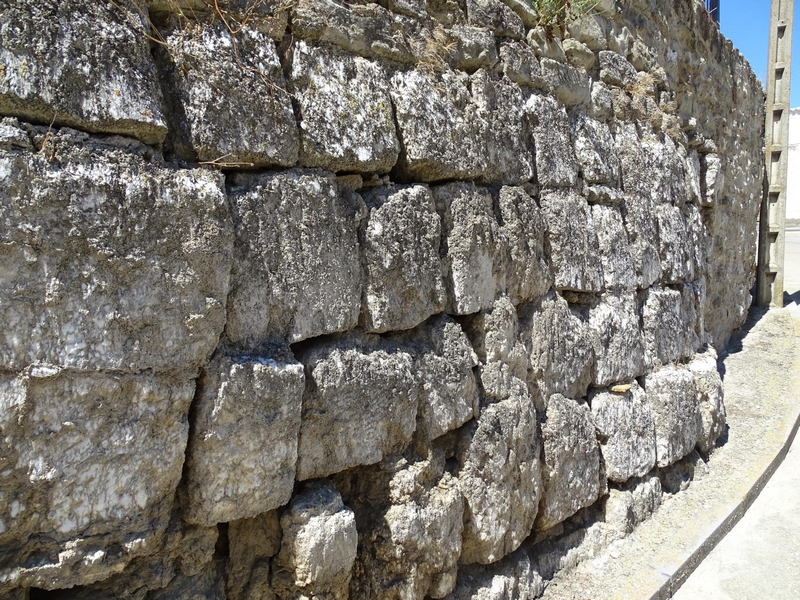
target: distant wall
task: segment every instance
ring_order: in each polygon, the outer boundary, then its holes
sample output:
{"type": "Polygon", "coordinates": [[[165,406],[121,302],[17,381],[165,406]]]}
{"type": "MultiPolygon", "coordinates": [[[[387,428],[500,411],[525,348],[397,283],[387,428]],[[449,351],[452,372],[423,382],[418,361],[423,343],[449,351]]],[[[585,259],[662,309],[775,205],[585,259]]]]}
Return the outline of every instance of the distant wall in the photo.
{"type": "Polygon", "coordinates": [[[563,36],[536,27],[537,18],[521,0],[229,1],[214,15],[201,0],[99,1],[6,0],[0,20],[0,322],[0,596],[15,598],[317,598],[322,599],[533,598],[550,576],[627,533],[679,487],[683,465],[712,450],[726,423],[716,353],[745,318],[754,276],[755,236],[763,173],[763,90],[743,57],[719,34],[699,0],[602,2],[598,13],[571,24],[563,36]]]}

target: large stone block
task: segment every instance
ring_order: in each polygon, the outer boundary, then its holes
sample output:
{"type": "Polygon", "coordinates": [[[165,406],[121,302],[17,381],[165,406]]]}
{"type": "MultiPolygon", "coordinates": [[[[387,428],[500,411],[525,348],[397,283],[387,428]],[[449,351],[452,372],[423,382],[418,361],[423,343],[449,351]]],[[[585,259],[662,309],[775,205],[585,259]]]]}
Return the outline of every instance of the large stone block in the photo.
{"type": "Polygon", "coordinates": [[[291,166],[297,161],[299,146],[297,124],[274,42],[264,33],[247,25],[242,26],[236,35],[232,35],[220,20],[210,26],[192,23],[173,31],[166,39],[164,77],[171,90],[176,121],[173,125],[175,136],[170,142],[175,150],[191,159],[239,167],[291,166]]]}
{"type": "Polygon", "coordinates": [[[491,306],[496,296],[504,287],[504,268],[505,250],[499,225],[494,214],[492,197],[487,189],[463,182],[431,188],[442,220],[444,248],[443,268],[448,292],[448,313],[460,315],[469,314],[491,306]]]}
{"type": "Polygon", "coordinates": [[[106,369],[130,371],[194,368],[206,361],[217,344],[224,322],[231,260],[232,228],[221,176],[211,171],[167,168],[132,151],[95,142],[72,143],[87,138],[65,130],[51,139],[48,156],[23,150],[0,150],[0,302],[0,368],[17,370],[37,361],[83,370],[106,369]]]}
{"type": "Polygon", "coordinates": [[[687,211],[669,204],[660,204],[655,207],[659,233],[661,268],[662,273],[661,282],[668,284],[675,284],[693,279],[695,275],[695,242],[691,223],[687,211]]]}
{"type": "Polygon", "coordinates": [[[701,417],[701,428],[696,447],[702,452],[707,453],[713,449],[717,440],[726,429],[726,410],[724,404],[724,390],[722,382],[717,366],[717,354],[715,350],[709,347],[703,354],[699,354],[689,363],[688,367],[694,377],[698,405],[701,417]]]}
{"type": "Polygon", "coordinates": [[[194,425],[187,452],[186,481],[189,503],[188,520],[208,525],[251,517],[283,505],[290,499],[293,489],[304,385],[303,366],[293,359],[287,348],[263,348],[253,355],[216,356],[204,370],[200,383],[200,392],[194,407],[194,425]]]}
{"type": "Polygon", "coordinates": [[[8,587],[33,587],[49,589],[89,584],[117,573],[134,557],[156,553],[168,524],[175,490],[180,480],[189,426],[187,415],[196,388],[191,374],[179,376],[80,374],[37,365],[19,376],[4,375],[0,380],[0,426],[3,432],[0,456],[0,594],[8,587]]]}
{"type": "Polygon", "coordinates": [[[378,337],[355,334],[315,346],[298,357],[306,367],[306,387],[298,453],[297,478],[302,480],[320,477],[360,465],[374,464],[391,454],[402,450],[410,441],[415,430],[419,394],[417,378],[414,373],[412,356],[395,344],[378,337]]]}
{"type": "Polygon", "coordinates": [[[656,464],[656,442],[654,422],[645,392],[634,382],[626,392],[601,391],[591,397],[591,407],[607,477],[612,481],[623,482],[631,478],[645,476],[656,464]]]}
{"type": "Polygon", "coordinates": [[[697,334],[690,329],[690,312],[684,310],[684,298],[693,293],[693,288],[683,291],[685,286],[681,286],[682,291],[666,288],[654,287],[645,291],[642,312],[643,331],[647,361],[649,365],[656,366],[671,363],[681,358],[691,356],[695,349],[687,340],[697,338],[697,334]]]}
{"type": "Polygon", "coordinates": [[[596,386],[601,387],[620,381],[636,378],[644,373],[646,366],[645,347],[640,322],[637,299],[633,291],[617,294],[605,294],[598,303],[588,310],[588,325],[595,333],[595,353],[596,359],[593,369],[592,383],[596,386]]]}
{"type": "Polygon", "coordinates": [[[614,141],[608,125],[581,112],[576,112],[572,119],[572,123],[575,131],[575,153],[580,164],[584,180],[591,184],[607,184],[615,186],[620,182],[620,162],[615,152],[614,141]]]}
{"type": "Polygon", "coordinates": [[[535,526],[536,530],[546,530],[572,515],[580,509],[594,503],[601,491],[600,451],[596,439],[595,427],[590,409],[587,403],[566,398],[560,394],[554,394],[548,398],[545,417],[541,427],[543,446],[543,480],[544,490],[535,526]]]}
{"type": "Polygon", "coordinates": [[[573,67],[559,60],[554,60],[543,56],[540,61],[542,77],[549,91],[561,102],[567,106],[579,106],[588,104],[591,97],[591,80],[585,70],[573,67]]]}
{"type": "Polygon", "coordinates": [[[504,75],[511,81],[521,86],[541,89],[545,89],[545,83],[541,77],[541,70],[539,62],[534,52],[529,45],[523,42],[509,41],[500,44],[500,49],[499,53],[504,75]]]}
{"type": "Polygon", "coordinates": [[[646,289],[658,281],[662,274],[661,268],[659,232],[655,206],[650,196],[632,194],[625,191],[622,211],[629,242],[629,246],[637,281],[637,288],[646,289]]]}
{"type": "Polygon", "coordinates": [[[638,282],[637,272],[627,234],[619,207],[597,204],[592,206],[592,216],[597,236],[605,288],[613,290],[635,290],[638,282]]]}
{"type": "Polygon", "coordinates": [[[366,275],[363,313],[364,328],[368,331],[381,332],[406,329],[416,326],[430,316],[443,310],[446,298],[440,255],[441,223],[431,192],[426,186],[417,185],[405,187],[379,188],[364,195],[369,214],[361,235],[366,275]]]}
{"type": "Polygon", "coordinates": [[[577,184],[579,167],[572,140],[572,131],[566,111],[563,105],[552,97],[533,94],[526,103],[526,109],[533,123],[533,135],[536,146],[535,158],[538,184],[544,187],[573,187],[577,184]]]}
{"type": "Polygon", "coordinates": [[[277,511],[270,511],[254,517],[229,522],[228,533],[229,553],[226,576],[226,600],[274,600],[275,596],[270,585],[270,561],[279,551],[281,546],[282,532],[277,511]]]}
{"type": "Polygon", "coordinates": [[[602,261],[600,257],[598,237],[592,215],[592,210],[584,198],[569,190],[547,190],[542,192],[540,200],[546,223],[552,263],[555,276],[555,285],[557,289],[583,292],[600,292],[604,286],[602,261]]]}
{"type": "Polygon", "coordinates": [[[488,406],[481,415],[468,448],[460,458],[459,482],[465,501],[463,545],[461,561],[465,563],[493,563],[518,548],[529,535],[533,527],[542,493],[542,479],[540,463],[541,441],[537,432],[536,411],[524,382],[517,379],[513,395],[508,399],[488,406]]]}
{"type": "Polygon", "coordinates": [[[648,375],[645,379],[644,386],[653,417],[655,429],[657,467],[667,467],[693,450],[702,433],[702,417],[698,402],[695,380],[691,371],[680,367],[668,366],[648,375]]]}
{"type": "Polygon", "coordinates": [[[495,36],[505,38],[520,39],[524,38],[525,30],[522,19],[510,8],[499,0],[468,0],[466,5],[469,22],[474,25],[489,28],[495,36]]]}
{"type": "Polygon", "coordinates": [[[160,144],[168,132],[161,106],[161,94],[148,40],[149,26],[145,14],[131,0],[122,0],[113,4],[82,0],[66,4],[57,0],[6,0],[0,13],[0,114],[16,116],[32,122],[70,126],[93,132],[114,133],[135,137],[148,144],[160,144]]]}
{"type": "Polygon", "coordinates": [[[275,337],[284,338],[293,343],[307,338],[350,329],[357,324],[361,301],[362,271],[358,246],[358,226],[365,213],[362,199],[354,194],[339,191],[333,175],[317,170],[294,170],[274,174],[238,175],[229,191],[236,236],[226,335],[233,343],[250,343],[275,337]]]}
{"type": "Polygon", "coordinates": [[[301,41],[293,46],[290,76],[291,88],[297,103],[300,123],[300,160],[304,166],[320,167],[336,172],[388,172],[397,160],[400,150],[395,127],[387,77],[382,67],[366,59],[349,55],[328,46],[314,46],[301,41]]]}

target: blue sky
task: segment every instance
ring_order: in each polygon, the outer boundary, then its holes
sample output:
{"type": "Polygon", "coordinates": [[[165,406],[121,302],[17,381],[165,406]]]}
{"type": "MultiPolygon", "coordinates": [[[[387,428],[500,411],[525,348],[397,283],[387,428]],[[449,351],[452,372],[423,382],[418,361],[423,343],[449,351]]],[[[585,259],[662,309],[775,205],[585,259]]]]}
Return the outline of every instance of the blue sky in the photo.
{"type": "MultiPolygon", "coordinates": [[[[759,78],[764,82],[766,78],[768,45],[769,23],[771,0],[720,0],[721,10],[721,29],[723,34],[730,39],[748,60],[759,78]]],[[[793,69],[791,103],[791,107],[800,107],[800,0],[795,0],[795,11],[793,45],[793,69]]]]}

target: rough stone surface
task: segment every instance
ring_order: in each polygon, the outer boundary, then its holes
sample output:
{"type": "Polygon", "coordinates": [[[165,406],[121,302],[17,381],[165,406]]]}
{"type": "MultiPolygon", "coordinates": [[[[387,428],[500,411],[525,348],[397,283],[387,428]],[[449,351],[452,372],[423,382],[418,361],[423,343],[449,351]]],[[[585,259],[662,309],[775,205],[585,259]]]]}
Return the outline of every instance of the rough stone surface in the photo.
{"type": "Polygon", "coordinates": [[[358,225],[365,212],[361,198],[338,190],[335,179],[328,173],[317,170],[294,170],[277,174],[243,175],[236,179],[230,193],[236,238],[226,334],[230,342],[255,342],[277,337],[293,343],[307,338],[351,328],[357,324],[361,300],[362,278],[358,246],[358,225]]]}
{"type": "Polygon", "coordinates": [[[697,394],[697,400],[701,416],[701,430],[697,443],[697,447],[701,452],[708,453],[713,449],[717,440],[725,430],[726,424],[726,411],[723,399],[724,394],[722,382],[717,365],[717,354],[713,348],[709,348],[702,354],[698,354],[688,365],[689,369],[694,377],[697,394]]]}
{"type": "Polygon", "coordinates": [[[536,145],[536,168],[538,184],[544,187],[552,187],[575,186],[578,178],[579,165],[574,150],[568,116],[563,105],[553,98],[548,96],[531,95],[526,104],[526,108],[533,121],[533,135],[536,145]]]}
{"type": "Polygon", "coordinates": [[[642,309],[643,330],[647,362],[654,366],[671,363],[693,352],[686,349],[686,339],[682,311],[682,292],[673,289],[653,287],[647,290],[642,309]]]}
{"type": "Polygon", "coordinates": [[[617,185],[620,179],[620,165],[619,160],[614,151],[614,140],[608,125],[581,112],[576,112],[573,118],[573,126],[576,133],[575,140],[575,152],[581,167],[581,171],[584,179],[587,183],[617,185]]]}
{"type": "Polygon", "coordinates": [[[293,488],[304,384],[303,366],[294,360],[288,350],[277,348],[266,348],[253,355],[216,356],[205,369],[199,384],[199,394],[194,406],[194,425],[187,452],[186,481],[189,500],[189,520],[208,525],[252,517],[285,504],[290,499],[293,488]]]}
{"type": "Polygon", "coordinates": [[[666,467],[680,459],[693,450],[702,432],[702,416],[698,402],[695,381],[691,371],[680,367],[668,366],[648,375],[645,379],[644,386],[653,417],[655,427],[657,467],[666,467]]]}
{"type": "Polygon", "coordinates": [[[636,289],[638,279],[634,266],[633,257],[620,209],[616,207],[600,204],[592,205],[592,218],[596,229],[604,282],[606,288],[612,290],[632,290],[636,289]]]}
{"type": "Polygon", "coordinates": [[[590,329],[595,332],[595,361],[593,369],[592,382],[595,386],[602,387],[620,381],[632,379],[645,373],[645,365],[644,343],[641,329],[637,302],[633,293],[607,294],[594,306],[589,309],[588,321],[590,329]]]}
{"type": "Polygon", "coordinates": [[[70,126],[93,132],[122,134],[135,137],[146,143],[158,144],[165,138],[167,127],[161,104],[162,98],[147,38],[149,27],[146,18],[131,0],[122,0],[114,4],[83,0],[67,5],[56,0],[7,0],[0,15],[0,114],[14,116],[33,122],[70,126]]]}
{"type": "Polygon", "coordinates": [[[281,547],[282,531],[277,511],[270,511],[251,518],[242,519],[230,522],[228,528],[229,558],[226,576],[226,600],[254,600],[258,598],[265,600],[274,600],[275,596],[270,585],[270,559],[278,553],[281,547]]]}

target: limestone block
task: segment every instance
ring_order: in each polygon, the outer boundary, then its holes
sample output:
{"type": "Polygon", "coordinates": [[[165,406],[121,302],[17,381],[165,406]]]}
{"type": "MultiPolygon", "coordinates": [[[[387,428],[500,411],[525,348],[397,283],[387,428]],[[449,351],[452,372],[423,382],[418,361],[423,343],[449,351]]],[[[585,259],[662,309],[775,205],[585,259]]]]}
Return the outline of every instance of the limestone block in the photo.
{"type": "Polygon", "coordinates": [[[522,20],[526,28],[537,27],[539,20],[539,16],[532,6],[524,0],[500,0],[515,12],[522,20]]]}
{"type": "Polygon", "coordinates": [[[221,561],[209,563],[198,573],[192,576],[178,574],[163,588],[149,592],[146,596],[147,600],[170,600],[176,598],[201,598],[205,600],[226,600],[225,589],[224,571],[221,561]]]}
{"type": "Polygon", "coordinates": [[[699,156],[696,150],[691,150],[688,154],[685,161],[686,175],[686,179],[687,201],[699,204],[703,202],[701,186],[701,178],[702,170],[699,156]]]}
{"type": "Polygon", "coordinates": [[[637,277],[637,288],[642,289],[648,288],[661,278],[661,269],[659,233],[655,208],[652,198],[648,195],[633,194],[626,192],[624,196],[623,213],[631,254],[637,277]]]}
{"type": "Polygon", "coordinates": [[[527,101],[526,108],[533,121],[533,135],[536,146],[535,158],[538,183],[543,187],[573,187],[577,184],[579,167],[575,154],[571,128],[567,114],[563,105],[553,98],[533,94],[527,101]]]}
{"type": "Polygon", "coordinates": [[[602,261],[600,257],[598,237],[592,216],[592,210],[584,198],[569,190],[546,190],[541,193],[540,202],[547,226],[553,268],[555,275],[555,287],[559,290],[567,290],[585,292],[600,292],[604,286],[602,261]]]}
{"type": "Polygon", "coordinates": [[[224,325],[231,259],[232,228],[221,176],[211,171],[167,168],[127,150],[94,142],[72,143],[69,137],[81,139],[64,130],[53,138],[53,161],[40,153],[0,149],[0,265],[0,368],[18,370],[36,361],[78,369],[134,371],[196,368],[212,354],[224,325]]]}
{"type": "Polygon", "coordinates": [[[631,250],[620,209],[616,207],[599,204],[591,206],[593,220],[597,234],[601,262],[605,287],[612,290],[634,290],[637,286],[637,275],[631,250]]]}
{"type": "Polygon", "coordinates": [[[679,207],[667,204],[660,204],[655,207],[659,233],[661,268],[662,274],[661,279],[662,283],[672,284],[690,280],[695,277],[695,248],[692,229],[688,214],[679,207]]]}
{"type": "Polygon", "coordinates": [[[338,46],[348,52],[368,58],[381,59],[388,59],[402,63],[411,63],[415,60],[403,30],[407,24],[391,12],[375,3],[369,3],[365,5],[350,5],[330,0],[300,0],[293,4],[291,16],[291,31],[296,38],[323,42],[338,46]]]}
{"type": "Polygon", "coordinates": [[[684,284],[680,287],[681,299],[681,318],[683,335],[681,340],[682,342],[681,355],[688,358],[703,346],[705,338],[705,328],[704,307],[706,300],[705,279],[702,278],[693,282],[684,284]]]}
{"type": "Polygon", "coordinates": [[[533,564],[527,552],[520,550],[500,561],[488,566],[476,564],[462,566],[459,570],[459,576],[456,587],[451,597],[452,600],[530,600],[541,597],[545,588],[545,584],[534,563],[533,564]]]}
{"type": "Polygon", "coordinates": [[[591,97],[591,81],[585,70],[576,68],[562,62],[543,57],[540,62],[542,77],[546,84],[548,90],[567,106],[579,106],[588,104],[591,97]]]}
{"type": "Polygon", "coordinates": [[[444,179],[472,179],[480,177],[486,169],[486,141],[489,125],[484,116],[474,110],[467,110],[471,103],[467,76],[453,72],[444,72],[437,76],[419,69],[406,72],[398,72],[392,77],[390,91],[395,108],[395,113],[405,154],[401,157],[400,168],[407,177],[413,180],[426,182],[444,179]]]}
{"type": "Polygon", "coordinates": [[[412,328],[431,316],[443,310],[446,298],[440,258],[441,224],[431,192],[426,185],[375,188],[364,195],[369,214],[361,235],[361,246],[366,267],[363,319],[366,331],[382,332],[412,328]]]}
{"type": "Polygon", "coordinates": [[[645,344],[645,350],[648,364],[653,366],[664,365],[675,361],[682,357],[692,355],[693,349],[687,348],[686,343],[685,325],[682,310],[682,295],[681,291],[665,288],[654,287],[646,290],[642,310],[643,333],[645,344]]]}
{"type": "Polygon", "coordinates": [[[632,533],[635,527],[650,517],[661,504],[662,496],[661,482],[657,475],[652,474],[641,479],[633,479],[620,487],[612,487],[605,501],[605,523],[623,536],[632,533]]]}
{"type": "Polygon", "coordinates": [[[168,131],[161,105],[161,94],[147,36],[150,30],[145,16],[132,1],[126,0],[113,4],[83,0],[66,4],[57,0],[7,0],[0,15],[0,114],[15,116],[29,121],[76,127],[87,131],[128,135],[150,144],[160,144],[168,131]]]}
{"type": "Polygon", "coordinates": [[[570,36],[575,39],[586,45],[592,50],[596,52],[607,50],[607,35],[604,29],[604,23],[601,16],[590,13],[578,19],[571,21],[567,26],[570,36]]]}
{"type": "Polygon", "coordinates": [[[174,492],[180,480],[189,426],[187,416],[195,389],[191,373],[183,375],[130,375],[82,374],[39,365],[18,376],[4,375],[0,379],[0,426],[3,432],[0,453],[0,594],[9,587],[34,587],[48,589],[90,584],[120,571],[131,559],[157,551],[169,521],[174,492]]]}
{"type": "Polygon", "coordinates": [[[572,313],[566,301],[559,294],[551,293],[536,305],[527,306],[520,315],[522,339],[529,351],[530,360],[529,383],[538,386],[546,398],[555,393],[561,393],[574,397],[581,397],[585,395],[591,379],[593,363],[595,359],[593,334],[587,323],[572,313]]]}
{"type": "Polygon", "coordinates": [[[569,64],[576,68],[589,72],[592,70],[596,62],[596,55],[589,47],[577,40],[571,38],[563,40],[562,44],[569,64]]]}
{"type": "Polygon", "coordinates": [[[263,348],[253,355],[216,356],[204,370],[196,403],[193,430],[187,451],[186,480],[189,503],[188,520],[208,525],[251,517],[276,508],[289,501],[293,488],[304,384],[303,366],[294,360],[287,348],[263,348]]]}
{"type": "Polygon", "coordinates": [[[176,106],[175,138],[171,142],[175,149],[192,160],[217,162],[244,167],[289,166],[297,162],[299,146],[297,125],[274,42],[265,34],[245,24],[234,38],[222,22],[210,25],[188,24],[185,28],[174,30],[166,39],[165,77],[176,106]]]}
{"type": "Polygon", "coordinates": [[[228,530],[229,550],[226,577],[226,600],[274,600],[275,596],[270,585],[270,559],[280,551],[282,532],[277,511],[270,511],[254,517],[230,522],[228,530]]]}
{"type": "Polygon", "coordinates": [[[293,46],[291,71],[289,76],[291,87],[299,109],[300,129],[300,160],[305,166],[326,168],[331,171],[388,172],[397,160],[400,149],[395,129],[391,100],[388,91],[388,79],[382,67],[361,57],[354,57],[331,47],[310,45],[302,41],[293,46]]]}
{"type": "Polygon", "coordinates": [[[506,186],[499,191],[498,208],[502,224],[500,230],[507,246],[508,256],[506,262],[506,292],[514,305],[538,299],[550,289],[554,282],[549,263],[545,255],[545,220],[541,210],[535,200],[523,188],[506,186]]]}
{"type": "Polygon", "coordinates": [[[493,563],[518,548],[531,532],[537,513],[542,491],[542,480],[540,464],[541,441],[537,433],[536,412],[525,384],[517,379],[513,395],[507,399],[487,407],[481,415],[469,446],[460,458],[459,480],[465,503],[462,563],[493,563]]]}
{"type": "Polygon", "coordinates": [[[528,31],[526,38],[528,43],[534,50],[537,56],[541,58],[548,58],[560,63],[566,63],[566,57],[562,44],[562,40],[559,36],[553,35],[542,25],[539,18],[537,23],[528,31]]]}
{"type": "Polygon", "coordinates": [[[411,355],[390,342],[375,336],[353,334],[312,347],[298,356],[306,370],[306,389],[303,400],[303,411],[298,452],[297,479],[302,480],[320,477],[360,465],[374,464],[393,452],[401,451],[411,439],[415,429],[419,392],[411,355]]]}
{"type": "Polygon", "coordinates": [[[721,191],[724,187],[725,179],[721,160],[718,154],[713,153],[709,154],[701,154],[699,157],[701,172],[701,205],[707,207],[712,207],[716,205],[720,199],[721,191]]]}
{"type": "Polygon", "coordinates": [[[620,180],[620,162],[615,153],[614,141],[608,125],[581,112],[575,112],[572,121],[575,134],[575,152],[581,167],[584,180],[591,184],[607,184],[617,186],[620,180]]]}
{"type": "Polygon", "coordinates": [[[724,391],[717,365],[717,352],[710,347],[703,354],[699,354],[689,363],[688,367],[694,377],[698,403],[701,419],[701,428],[697,443],[698,449],[704,453],[710,452],[714,447],[717,440],[726,429],[726,410],[724,404],[724,391]]]}
{"type": "Polygon", "coordinates": [[[442,220],[443,247],[445,253],[442,261],[448,295],[448,313],[459,315],[469,314],[491,306],[496,296],[504,287],[504,261],[506,253],[501,232],[493,211],[493,200],[488,190],[468,183],[455,183],[431,188],[442,220]]]}
{"type": "Polygon", "coordinates": [[[602,387],[621,381],[633,379],[643,374],[646,368],[645,350],[636,295],[632,292],[605,294],[598,303],[589,309],[588,325],[595,333],[595,360],[593,370],[592,382],[595,386],[602,387]]]}
{"type": "Polygon", "coordinates": [[[653,418],[644,390],[634,381],[628,391],[623,392],[601,391],[592,395],[590,402],[599,441],[600,449],[608,479],[615,482],[624,482],[631,478],[645,476],[656,464],[656,440],[653,418]]]}
{"type": "Polygon", "coordinates": [[[590,409],[586,403],[566,398],[560,394],[553,394],[547,401],[545,420],[540,426],[543,443],[543,482],[544,490],[535,527],[539,531],[548,529],[572,515],[580,509],[593,504],[600,494],[600,451],[596,440],[595,427],[590,409]]]}
{"type": "Polygon", "coordinates": [[[499,60],[495,38],[489,28],[457,24],[447,30],[446,34],[449,41],[447,55],[448,61],[454,68],[469,72],[482,68],[493,68],[499,60]]]}
{"type": "Polygon", "coordinates": [[[231,343],[248,343],[275,337],[284,338],[291,343],[328,333],[350,329],[357,324],[361,301],[362,274],[358,248],[358,225],[365,212],[362,199],[354,194],[338,191],[335,178],[328,173],[317,170],[293,170],[274,174],[240,175],[233,178],[229,193],[236,235],[226,334],[231,343]]]}
{"type": "Polygon", "coordinates": [[[698,402],[695,380],[692,372],[684,368],[672,366],[667,366],[648,375],[645,379],[644,386],[653,417],[655,429],[657,467],[667,467],[693,450],[702,433],[702,417],[698,402]]]}
{"type": "Polygon", "coordinates": [[[521,86],[539,89],[544,89],[545,85],[544,81],[541,77],[541,70],[538,59],[530,46],[522,42],[510,41],[501,43],[499,53],[504,75],[511,81],[521,86]]]}
{"type": "Polygon", "coordinates": [[[340,495],[332,485],[326,482],[306,485],[301,493],[293,498],[287,510],[281,517],[282,540],[280,550],[275,560],[276,566],[273,584],[279,598],[285,599],[302,597],[317,598],[346,599],[353,565],[356,558],[358,537],[354,512],[345,506],[340,495]]]}
{"type": "Polygon", "coordinates": [[[523,39],[525,35],[525,29],[522,19],[508,6],[499,0],[468,0],[466,6],[469,22],[474,25],[490,29],[494,36],[504,38],[523,39]]]}
{"type": "Polygon", "coordinates": [[[627,88],[631,88],[636,84],[637,72],[633,65],[624,58],[615,52],[605,50],[601,50],[598,54],[600,69],[600,77],[602,81],[608,85],[613,86],[627,88]]]}
{"type": "Polygon", "coordinates": [[[698,206],[694,204],[686,204],[682,210],[682,214],[689,232],[689,244],[692,250],[691,258],[693,259],[694,275],[697,277],[703,276],[708,270],[708,260],[712,250],[713,236],[712,238],[711,231],[698,206]]]}
{"type": "Polygon", "coordinates": [[[612,94],[608,87],[601,81],[595,81],[592,83],[591,96],[591,103],[586,109],[588,114],[598,119],[605,121],[609,121],[614,115],[614,110],[612,94]]]}

